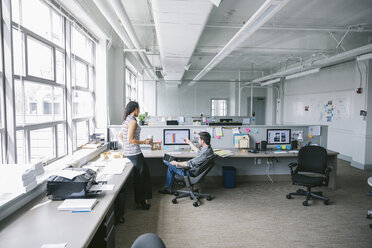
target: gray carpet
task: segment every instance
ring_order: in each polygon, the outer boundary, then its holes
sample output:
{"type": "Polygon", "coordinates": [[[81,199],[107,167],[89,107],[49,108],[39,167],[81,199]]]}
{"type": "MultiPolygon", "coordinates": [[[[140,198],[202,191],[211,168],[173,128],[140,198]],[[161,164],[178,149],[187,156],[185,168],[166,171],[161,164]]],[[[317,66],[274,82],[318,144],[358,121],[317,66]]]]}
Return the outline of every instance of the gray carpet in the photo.
{"type": "Polygon", "coordinates": [[[321,189],[326,197],[330,197],[330,205],[325,206],[321,200],[310,201],[310,206],[306,207],[302,205],[304,197],[298,196],[290,200],[286,199],[285,195],[298,189],[289,182],[247,182],[238,184],[235,189],[224,189],[220,183],[212,185],[205,183],[199,186],[200,190],[211,193],[215,198],[211,201],[202,200],[202,205],[196,208],[192,206],[192,201],[187,198],[182,199],[175,205],[171,203],[172,195],[158,195],[157,191],[162,185],[153,185],[154,195],[150,211],[136,209],[133,200],[133,190],[130,185],[127,191],[126,222],[116,227],[116,247],[129,247],[139,235],[149,232],[158,234],[168,248],[179,247],[227,248],[250,247],[372,247],[372,229],[368,228],[372,220],[366,219],[367,210],[372,208],[372,197],[368,197],[366,193],[370,188],[367,183],[367,178],[372,176],[372,172],[361,171],[350,166],[348,162],[338,160],[337,190],[331,190],[325,187],[321,189]]]}

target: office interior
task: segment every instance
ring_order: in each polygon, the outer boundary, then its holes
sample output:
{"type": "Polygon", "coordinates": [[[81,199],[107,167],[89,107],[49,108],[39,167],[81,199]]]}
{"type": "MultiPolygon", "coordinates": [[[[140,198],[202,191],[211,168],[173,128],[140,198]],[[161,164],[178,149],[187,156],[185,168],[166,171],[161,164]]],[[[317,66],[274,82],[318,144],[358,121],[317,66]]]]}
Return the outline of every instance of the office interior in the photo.
{"type": "MultiPolygon", "coordinates": [[[[187,198],[172,205],[172,196],[158,194],[158,189],[163,188],[166,170],[161,158],[152,154],[148,146],[141,146],[150,170],[153,192],[150,211],[137,210],[134,205],[132,171],[114,182],[126,189],[125,222],[115,226],[113,241],[104,243],[102,247],[129,247],[142,233],[156,233],[167,247],[272,247],[372,247],[371,219],[366,218],[367,210],[372,208],[371,186],[367,181],[372,175],[372,118],[368,111],[372,106],[372,2],[368,0],[252,0],[78,0],[1,0],[0,121],[0,164],[39,164],[44,172],[36,177],[37,184],[26,192],[0,192],[0,246],[21,247],[17,242],[5,241],[5,234],[18,233],[22,217],[26,220],[36,205],[47,204],[45,194],[47,179],[56,171],[68,166],[81,167],[110,149],[110,144],[118,142],[126,104],[131,101],[139,102],[141,113],[148,113],[145,123],[141,123],[141,139],[152,137],[155,142],[164,143],[164,129],[190,129],[190,139],[197,143],[197,132],[206,131],[212,133],[211,144],[213,148],[235,150],[233,131],[249,135],[249,147],[242,152],[249,154],[257,142],[267,141],[267,130],[289,130],[302,136],[296,149],[306,145],[319,145],[336,154],[335,187],[322,187],[322,191],[330,198],[330,205],[315,200],[307,207],[302,205],[304,196],[287,199],[285,195],[298,189],[292,182],[288,164],[296,161],[296,157],[279,157],[273,160],[266,157],[241,159],[233,156],[219,159],[200,185],[201,190],[212,191],[213,201],[202,200],[196,209],[187,198]],[[236,170],[236,188],[225,189],[223,183],[223,166],[233,166],[236,170]],[[92,134],[102,134],[104,145],[96,149],[81,149],[92,140],[92,134]],[[167,121],[176,121],[177,125],[167,125],[167,121]]],[[[99,247],[95,234],[113,205],[117,192],[107,202],[96,222],[92,221],[93,232],[72,238],[81,240],[82,247],[99,247]]],[[[162,152],[184,153],[189,149],[186,145],[161,145],[162,152]]],[[[63,239],[43,240],[27,235],[32,244],[65,243],[63,239]]],[[[269,148],[289,152],[290,141],[284,147],[269,143],[269,148]]],[[[91,213],[82,213],[86,219],[99,207],[100,201],[91,213]]],[[[0,179],[9,178],[3,170],[0,179]]],[[[0,183],[2,188],[8,187],[6,183],[0,183]]]]}

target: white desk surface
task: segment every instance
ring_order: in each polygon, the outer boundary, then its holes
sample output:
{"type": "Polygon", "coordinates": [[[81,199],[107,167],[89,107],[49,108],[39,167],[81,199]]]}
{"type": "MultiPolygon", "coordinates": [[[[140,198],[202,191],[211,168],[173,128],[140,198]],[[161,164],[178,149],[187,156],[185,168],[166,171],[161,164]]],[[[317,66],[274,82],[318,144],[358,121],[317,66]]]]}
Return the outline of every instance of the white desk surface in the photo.
{"type": "MultiPolygon", "coordinates": [[[[244,152],[240,149],[234,148],[222,148],[225,150],[229,150],[233,152],[234,153],[230,156],[227,157],[238,158],[254,158],[277,157],[297,157],[298,153],[287,151],[284,153],[275,153],[273,150],[269,151],[265,151],[254,153],[249,153],[246,148],[244,152]]],[[[173,157],[182,158],[191,158],[195,157],[195,153],[191,151],[184,150],[174,151],[167,150],[161,149],[163,150],[153,150],[155,151],[147,150],[142,150],[143,154],[145,158],[160,158],[164,157],[164,154],[167,153],[173,156],[173,157]]],[[[338,155],[338,153],[334,151],[328,150],[327,151],[328,155],[338,155]]]]}
{"type": "Polygon", "coordinates": [[[45,196],[41,196],[30,203],[14,214],[3,221],[0,225],[0,247],[13,248],[19,247],[36,248],[40,248],[43,244],[60,243],[67,243],[67,247],[87,247],[92,239],[118,194],[128,177],[133,167],[132,163],[127,163],[123,172],[121,175],[113,175],[107,184],[115,184],[114,190],[103,192],[98,198],[98,203],[91,212],[73,213],[70,211],[60,211],[56,209],[63,201],[51,201],[45,196]]]}

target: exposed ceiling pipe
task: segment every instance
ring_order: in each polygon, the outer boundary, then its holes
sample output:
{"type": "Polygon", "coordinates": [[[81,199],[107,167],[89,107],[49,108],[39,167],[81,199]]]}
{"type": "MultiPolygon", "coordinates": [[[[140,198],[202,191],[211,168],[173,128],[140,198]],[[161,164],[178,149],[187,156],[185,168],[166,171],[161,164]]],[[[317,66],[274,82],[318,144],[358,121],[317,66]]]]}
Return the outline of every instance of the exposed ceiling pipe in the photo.
{"type": "MultiPolygon", "coordinates": [[[[118,21],[117,21],[115,13],[112,12],[109,6],[106,5],[105,1],[99,0],[93,0],[93,1],[97,7],[115,31],[119,36],[120,38],[129,49],[134,49],[134,46],[132,42],[129,38],[128,36],[121,26],[120,26],[118,21]]],[[[133,54],[146,74],[149,78],[153,78],[152,77],[149,71],[144,63],[138,53],[133,53],[133,54]]]]}
{"type": "Polygon", "coordinates": [[[262,5],[250,18],[243,26],[233,37],[218,53],[207,65],[200,73],[196,75],[194,79],[189,83],[189,87],[194,84],[208,73],[212,69],[219,63],[237,47],[249,37],[258,29],[264,24],[273,16],[283,7],[287,4],[289,0],[266,0],[262,5]]]}
{"type": "Polygon", "coordinates": [[[357,48],[344,52],[338,54],[324,59],[318,60],[308,65],[302,65],[295,67],[282,71],[281,71],[253,80],[254,83],[262,82],[275,78],[282,77],[291,74],[304,71],[313,68],[319,68],[336,64],[352,60],[356,58],[358,56],[363,54],[372,52],[372,44],[369,44],[364,46],[357,48]]]}
{"type": "MultiPolygon", "coordinates": [[[[120,0],[108,0],[112,7],[112,8],[116,14],[119,18],[124,27],[124,28],[128,35],[130,39],[133,43],[135,48],[139,50],[142,49],[142,45],[141,45],[135,32],[132,25],[127,13],[126,13],[125,9],[120,0]]],[[[138,53],[149,71],[153,78],[158,79],[154,71],[150,69],[152,66],[145,52],[141,51],[138,53]]]]}

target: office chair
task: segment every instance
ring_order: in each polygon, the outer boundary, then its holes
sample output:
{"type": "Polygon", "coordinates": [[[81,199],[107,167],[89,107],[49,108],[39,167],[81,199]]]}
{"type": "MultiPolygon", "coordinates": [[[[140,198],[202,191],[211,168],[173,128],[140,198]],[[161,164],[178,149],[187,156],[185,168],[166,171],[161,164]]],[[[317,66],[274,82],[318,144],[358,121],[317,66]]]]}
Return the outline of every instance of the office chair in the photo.
{"type": "MultiPolygon", "coordinates": [[[[372,210],[368,210],[367,214],[367,218],[370,219],[372,219],[372,210]]],[[[369,177],[367,181],[370,186],[372,187],[372,177],[369,177]]],[[[370,224],[370,228],[372,228],[372,224],[370,224]]]]}
{"type": "Polygon", "coordinates": [[[176,167],[183,170],[184,176],[182,177],[176,174],[175,179],[176,181],[183,180],[189,189],[190,190],[178,190],[174,193],[176,197],[172,200],[173,205],[177,203],[177,199],[188,197],[193,200],[193,206],[196,207],[200,206],[199,199],[205,197],[209,201],[213,200],[212,199],[211,195],[206,193],[201,193],[194,189],[194,185],[200,182],[207,175],[214,165],[214,159],[219,156],[215,154],[209,158],[202,164],[198,168],[176,167]]]}
{"type": "Polygon", "coordinates": [[[291,199],[293,195],[302,195],[306,196],[306,200],[303,203],[304,206],[308,206],[308,201],[312,198],[322,199],[325,205],[329,205],[329,199],[323,196],[322,192],[312,192],[311,189],[313,187],[328,185],[329,177],[330,167],[327,167],[327,151],[323,147],[317,146],[306,146],[301,148],[298,154],[298,159],[297,163],[291,163],[288,165],[291,171],[291,176],[293,185],[299,185],[307,187],[307,190],[299,189],[296,192],[287,194],[286,197],[287,199],[291,199]],[[308,175],[300,174],[300,172],[307,172],[319,174],[319,176],[312,176],[308,175]]]}
{"type": "Polygon", "coordinates": [[[131,248],[166,248],[163,242],[159,236],[155,234],[151,233],[146,233],[139,236],[132,245],[131,248]]]}

